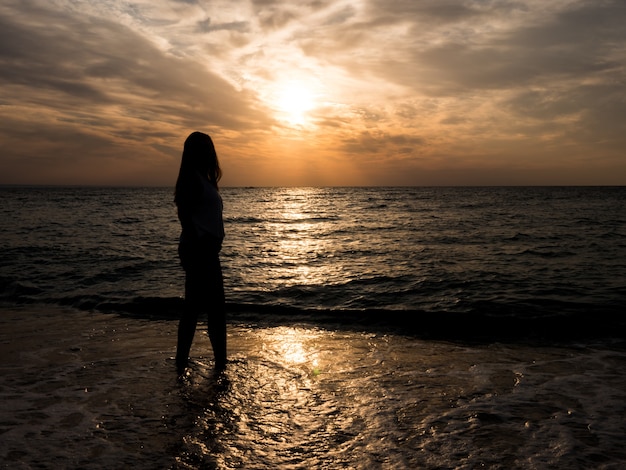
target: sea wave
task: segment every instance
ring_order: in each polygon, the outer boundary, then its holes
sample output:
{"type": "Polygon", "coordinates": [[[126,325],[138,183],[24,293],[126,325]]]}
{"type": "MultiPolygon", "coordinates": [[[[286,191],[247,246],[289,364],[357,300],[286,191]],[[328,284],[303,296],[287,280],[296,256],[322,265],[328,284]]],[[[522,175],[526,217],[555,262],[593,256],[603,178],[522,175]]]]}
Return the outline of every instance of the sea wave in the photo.
{"type": "MultiPolygon", "coordinates": [[[[468,337],[546,334],[565,336],[574,330],[621,335],[625,295],[625,188],[224,188],[226,238],[221,253],[228,302],[234,319],[248,314],[268,322],[273,318],[304,318],[314,322],[327,315],[346,326],[368,322],[408,331],[438,330],[445,338],[447,325],[468,337]]],[[[176,255],[180,227],[172,201],[171,188],[0,188],[4,203],[0,211],[0,234],[5,247],[0,252],[0,301],[5,305],[52,304],[135,315],[177,317],[184,288],[184,276],[176,255]]]]}
{"type": "MultiPolygon", "coordinates": [[[[227,310],[231,322],[263,326],[305,323],[342,329],[367,329],[432,339],[478,342],[492,341],[576,341],[598,338],[612,338],[619,341],[626,341],[626,318],[622,315],[622,305],[593,305],[547,299],[536,299],[535,301],[509,302],[494,300],[480,300],[467,307],[465,311],[375,308],[308,308],[278,303],[227,302],[227,310]]],[[[61,297],[41,297],[41,290],[23,283],[9,282],[0,278],[0,306],[50,305],[68,307],[80,310],[120,314],[144,319],[177,320],[184,308],[184,299],[180,297],[161,297],[155,296],[117,297],[102,295],[73,295],[61,297]]]]}

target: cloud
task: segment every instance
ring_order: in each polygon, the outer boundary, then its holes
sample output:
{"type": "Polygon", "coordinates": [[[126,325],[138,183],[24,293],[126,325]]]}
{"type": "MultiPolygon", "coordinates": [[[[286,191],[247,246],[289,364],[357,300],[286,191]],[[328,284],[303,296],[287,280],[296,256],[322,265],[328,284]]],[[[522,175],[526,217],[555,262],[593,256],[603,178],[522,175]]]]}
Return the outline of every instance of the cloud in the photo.
{"type": "Polygon", "coordinates": [[[225,80],[199,64],[170,55],[160,50],[144,38],[122,25],[96,18],[54,17],[47,11],[41,11],[38,18],[41,27],[29,28],[5,22],[1,25],[4,36],[0,81],[7,86],[23,86],[33,90],[46,89],[57,93],[43,95],[39,104],[45,105],[48,99],[65,101],[74,106],[89,104],[97,106],[116,105],[132,108],[133,102],[146,101],[141,107],[186,107],[194,120],[207,111],[221,125],[242,125],[249,120],[245,94],[239,93],[225,80]],[[211,107],[203,108],[202,103],[211,103],[211,107]]]}
{"type": "Polygon", "coordinates": [[[455,95],[465,91],[523,86],[553,79],[612,70],[623,73],[619,59],[623,51],[626,35],[619,26],[626,16],[626,5],[619,3],[592,2],[563,10],[547,11],[543,8],[529,9],[516,2],[439,2],[383,1],[370,5],[369,16],[342,26],[343,32],[337,35],[327,31],[303,41],[303,46],[308,53],[338,64],[348,64],[356,73],[376,75],[387,81],[405,86],[419,92],[436,95],[455,95]],[[347,60],[348,55],[356,55],[360,61],[347,60]]]}
{"type": "MultiPolygon", "coordinates": [[[[159,158],[166,158],[163,150],[179,146],[182,136],[181,129],[207,128],[227,128],[242,131],[267,127],[266,117],[253,108],[253,93],[238,90],[225,79],[210,71],[209,67],[168,53],[125,25],[93,16],[73,15],[31,3],[27,22],[23,21],[19,11],[0,16],[0,77],[3,124],[4,161],[25,162],[27,157],[20,150],[26,136],[36,136],[37,144],[29,143],[40,155],[46,148],[57,151],[55,162],[67,161],[67,154],[78,155],[97,167],[101,166],[97,161],[128,150],[137,143],[143,143],[146,149],[136,153],[153,152],[159,158]],[[95,147],[109,151],[90,151],[88,141],[95,147]]],[[[48,171],[40,160],[36,165],[20,164],[15,171],[31,174],[48,171]]],[[[131,165],[133,172],[138,165],[131,165]]]]}
{"type": "Polygon", "coordinates": [[[95,2],[9,0],[0,5],[0,182],[74,182],[81,178],[88,182],[169,184],[175,176],[182,141],[189,130],[204,129],[215,135],[218,148],[225,155],[227,184],[342,184],[375,181],[422,184],[427,174],[437,183],[458,182],[463,174],[490,174],[489,178],[472,177],[470,181],[519,181],[546,180],[543,171],[578,182],[593,173],[593,181],[626,182],[626,163],[622,153],[626,145],[626,105],[623,88],[626,78],[626,4],[618,0],[493,1],[471,0],[334,0],[298,2],[271,0],[162,1],[154,0],[95,2]],[[318,101],[302,123],[288,122],[280,116],[281,90],[291,83],[300,83],[318,101]],[[375,173],[364,167],[375,161],[375,173]],[[506,177],[506,165],[516,176],[506,177]]]}
{"type": "MultiPolygon", "coordinates": [[[[626,17],[626,8],[621,2],[560,2],[549,9],[533,3],[497,2],[385,2],[371,4],[371,16],[349,26],[341,36],[325,34],[328,40],[315,44],[312,40],[304,45],[308,53],[321,57],[334,48],[342,52],[328,55],[334,64],[348,63],[353,75],[374,77],[382,90],[384,83],[404,86],[405,96],[422,105],[410,106],[398,100],[395,106],[398,124],[429,128],[429,121],[436,120],[445,127],[432,131],[445,140],[446,127],[455,126],[454,139],[465,144],[463,150],[469,162],[475,152],[471,149],[473,142],[482,147],[486,163],[500,155],[515,154],[514,149],[526,148],[531,155],[517,157],[531,165],[534,155],[549,152],[553,167],[559,167],[574,154],[588,154],[599,167],[614,158],[626,142],[620,135],[625,135],[623,86],[625,76],[624,61],[626,30],[620,27],[626,17]],[[347,56],[359,53],[359,61],[349,62],[347,56]],[[391,45],[384,48],[373,46],[376,41],[391,45]],[[347,43],[345,36],[358,39],[347,43]]],[[[441,148],[454,152],[456,143],[442,142],[441,148]]],[[[387,95],[386,107],[394,106],[390,99],[387,95]]]]}
{"type": "Polygon", "coordinates": [[[364,155],[366,160],[368,155],[383,158],[390,154],[397,158],[403,155],[415,152],[425,145],[425,139],[415,135],[397,134],[393,135],[385,133],[376,133],[365,131],[358,135],[350,138],[345,139],[342,145],[343,149],[351,154],[364,155]]]}
{"type": "Polygon", "coordinates": [[[197,23],[196,31],[202,33],[207,33],[224,30],[229,31],[236,31],[244,33],[249,31],[249,26],[248,22],[244,21],[236,21],[224,23],[212,24],[210,18],[202,20],[197,23]]]}

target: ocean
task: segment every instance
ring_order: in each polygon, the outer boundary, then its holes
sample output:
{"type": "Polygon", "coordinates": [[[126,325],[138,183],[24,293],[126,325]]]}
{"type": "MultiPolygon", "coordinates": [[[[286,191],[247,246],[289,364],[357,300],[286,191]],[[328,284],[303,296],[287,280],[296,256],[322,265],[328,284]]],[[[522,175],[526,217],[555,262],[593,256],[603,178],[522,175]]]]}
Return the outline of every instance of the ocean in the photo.
{"type": "Polygon", "coordinates": [[[178,224],[171,188],[1,187],[0,309],[2,369],[0,424],[0,459],[6,468],[385,468],[537,468],[622,468],[626,463],[626,380],[621,376],[626,364],[626,187],[516,187],[222,188],[226,234],[222,254],[229,319],[229,366],[224,377],[213,377],[209,341],[199,332],[192,348],[192,372],[186,383],[176,382],[173,363],[177,314],[181,308],[184,277],[177,258],[178,224]]]}

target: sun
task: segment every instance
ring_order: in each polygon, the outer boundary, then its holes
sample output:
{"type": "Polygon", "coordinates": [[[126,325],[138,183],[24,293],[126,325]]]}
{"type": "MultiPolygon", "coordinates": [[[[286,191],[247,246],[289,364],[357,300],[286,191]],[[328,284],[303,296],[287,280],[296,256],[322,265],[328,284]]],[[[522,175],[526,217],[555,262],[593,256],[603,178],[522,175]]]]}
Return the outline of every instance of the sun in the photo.
{"type": "Polygon", "coordinates": [[[307,123],[309,116],[309,112],[315,108],[316,104],[316,99],[314,93],[306,86],[297,82],[292,82],[284,85],[277,90],[274,105],[278,113],[280,119],[284,120],[292,124],[296,124],[301,125],[307,123]]]}

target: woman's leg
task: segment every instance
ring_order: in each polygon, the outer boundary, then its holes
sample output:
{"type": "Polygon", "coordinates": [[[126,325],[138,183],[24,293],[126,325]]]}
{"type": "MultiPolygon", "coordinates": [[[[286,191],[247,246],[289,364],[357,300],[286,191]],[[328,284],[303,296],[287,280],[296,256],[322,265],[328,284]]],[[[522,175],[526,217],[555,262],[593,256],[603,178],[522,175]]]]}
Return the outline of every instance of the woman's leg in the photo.
{"type": "Polygon", "coordinates": [[[177,370],[180,376],[187,366],[189,354],[195,333],[200,308],[197,302],[194,283],[198,282],[187,273],[185,284],[185,295],[184,308],[179,322],[176,360],[177,370]]]}
{"type": "Polygon", "coordinates": [[[219,257],[219,247],[199,244],[194,251],[187,246],[179,245],[179,254],[186,273],[185,286],[185,306],[179,323],[176,361],[179,374],[183,373],[187,365],[189,354],[196,328],[199,312],[207,312],[207,328],[214,355],[216,369],[221,370],[225,369],[227,356],[226,331],[225,298],[222,272],[219,257]]]}
{"type": "Polygon", "coordinates": [[[225,298],[222,271],[219,257],[216,255],[211,264],[211,273],[209,281],[209,301],[210,305],[207,312],[207,325],[208,335],[211,342],[215,360],[215,366],[217,370],[222,370],[226,367],[227,349],[226,317],[225,312],[225,298]]]}
{"type": "Polygon", "coordinates": [[[218,370],[222,370],[226,367],[227,349],[227,345],[226,322],[224,313],[218,314],[218,312],[212,312],[209,314],[207,323],[208,329],[208,335],[211,342],[215,360],[215,368],[218,370]]]}

